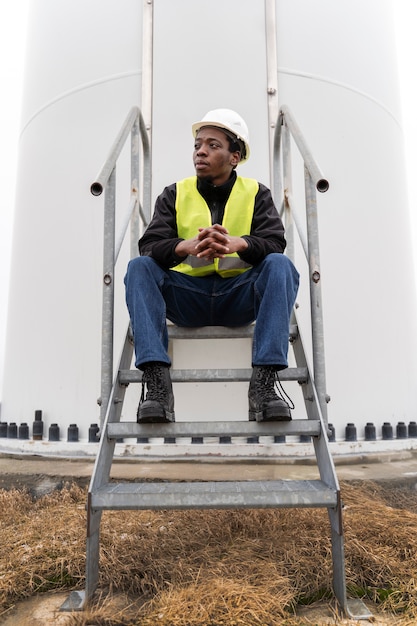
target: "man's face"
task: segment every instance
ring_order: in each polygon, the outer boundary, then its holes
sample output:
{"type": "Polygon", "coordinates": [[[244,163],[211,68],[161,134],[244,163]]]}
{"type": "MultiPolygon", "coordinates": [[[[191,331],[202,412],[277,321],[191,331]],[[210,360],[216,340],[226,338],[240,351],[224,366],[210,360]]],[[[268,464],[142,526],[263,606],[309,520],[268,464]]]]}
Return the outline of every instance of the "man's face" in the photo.
{"type": "Polygon", "coordinates": [[[240,159],[240,151],[232,152],[229,151],[229,142],[227,137],[220,129],[213,127],[204,127],[198,131],[195,141],[193,156],[193,160],[197,176],[208,180],[215,185],[220,185],[228,180],[233,169],[238,163],[240,159]]]}

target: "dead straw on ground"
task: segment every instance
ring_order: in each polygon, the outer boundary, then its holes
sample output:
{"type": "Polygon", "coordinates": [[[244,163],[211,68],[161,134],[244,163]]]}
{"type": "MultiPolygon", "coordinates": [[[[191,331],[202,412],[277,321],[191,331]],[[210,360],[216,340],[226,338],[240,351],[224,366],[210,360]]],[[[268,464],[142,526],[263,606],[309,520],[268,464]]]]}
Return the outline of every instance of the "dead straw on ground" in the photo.
{"type": "MultiPolygon", "coordinates": [[[[106,512],[102,521],[99,595],[89,610],[68,616],[68,626],[148,626],[158,624],[162,626],[260,626],[309,624],[297,619],[297,607],[323,600],[332,604],[332,567],[329,523],[326,510],[278,510],[220,511],[106,512]]],[[[85,554],[85,510],[86,490],[68,484],[61,490],[34,500],[29,493],[20,490],[0,491],[0,615],[21,599],[41,592],[78,589],[84,586],[85,554]]],[[[387,488],[375,483],[343,483],[346,571],[349,595],[359,595],[376,603],[381,611],[398,616],[396,623],[410,624],[417,620],[417,493],[408,487],[387,488]]]]}

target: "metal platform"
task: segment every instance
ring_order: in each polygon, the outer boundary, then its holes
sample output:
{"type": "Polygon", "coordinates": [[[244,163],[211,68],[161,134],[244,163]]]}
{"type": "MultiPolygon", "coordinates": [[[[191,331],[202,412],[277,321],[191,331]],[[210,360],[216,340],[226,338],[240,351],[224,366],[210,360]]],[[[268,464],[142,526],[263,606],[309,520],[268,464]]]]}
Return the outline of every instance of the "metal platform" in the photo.
{"type": "Polygon", "coordinates": [[[319,480],[275,480],[273,481],[241,481],[175,482],[157,483],[153,482],[131,483],[110,483],[101,487],[90,496],[90,505],[94,510],[141,509],[153,510],[168,509],[189,509],[278,508],[297,507],[301,508],[316,507],[336,507],[338,503],[338,492],[319,480]]]}

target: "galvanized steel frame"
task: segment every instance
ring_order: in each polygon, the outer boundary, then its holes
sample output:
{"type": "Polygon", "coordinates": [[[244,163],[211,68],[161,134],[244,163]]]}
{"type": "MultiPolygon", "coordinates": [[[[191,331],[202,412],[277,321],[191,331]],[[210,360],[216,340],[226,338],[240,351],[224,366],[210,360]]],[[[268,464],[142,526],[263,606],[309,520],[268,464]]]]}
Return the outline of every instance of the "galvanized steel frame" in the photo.
{"type": "Polygon", "coordinates": [[[297,230],[309,266],[309,279],[312,341],[314,380],[324,421],[328,423],[327,405],[329,398],[326,390],[325,351],[323,313],[321,290],[321,280],[318,219],[317,208],[317,191],[323,193],[328,190],[329,184],[313,157],[305,139],[288,106],[281,106],[274,135],[273,165],[274,177],[274,192],[276,203],[282,194],[283,211],[286,225],[286,232],[288,243],[288,256],[295,262],[294,230],[297,230]],[[293,202],[292,193],[292,178],[291,139],[295,143],[302,158],[304,167],[306,226],[307,234],[305,234],[293,202]]]}
{"type": "MultiPolygon", "coordinates": [[[[131,109],[114,143],[107,159],[91,188],[92,195],[100,195],[105,189],[104,218],[103,290],[101,405],[101,430],[105,422],[110,433],[113,422],[119,423],[124,391],[118,390],[118,398],[114,397],[117,386],[113,373],[114,295],[114,269],[130,222],[131,256],[136,256],[139,231],[139,216],[143,226],[148,223],[151,213],[151,170],[150,137],[152,129],[152,74],[153,0],[144,0],[144,26],[142,112],[135,106],[131,109]],[[118,157],[130,133],[131,139],[131,196],[117,241],[115,234],[116,210],[116,166],[118,157]],[[139,136],[142,143],[143,169],[139,171],[139,136]],[[142,191],[143,207],[139,199],[139,187],[142,191]]],[[[325,192],[330,187],[313,158],[304,138],[289,109],[284,106],[278,111],[278,101],[275,0],[265,0],[265,17],[267,48],[268,98],[268,114],[270,145],[271,183],[276,203],[280,201],[285,222],[288,243],[287,254],[293,261],[295,256],[294,229],[297,231],[309,265],[314,376],[304,393],[312,395],[309,416],[310,421],[316,418],[327,426],[327,403],[324,356],[324,346],[316,191],[325,192]],[[304,169],[307,236],[303,231],[292,201],[291,140],[295,143],[303,159],[304,169]]],[[[91,496],[108,479],[116,440],[103,436],[99,448],[106,448],[98,456],[90,487],[88,508],[86,592],[76,599],[80,607],[91,597],[98,582],[98,546],[101,511],[95,510],[91,503],[91,496]]],[[[327,437],[313,436],[321,476],[325,483],[332,485],[338,495],[338,506],[329,508],[332,536],[335,593],[344,611],[351,614],[346,598],[340,490],[329,451],[327,437]]],[[[123,353],[122,369],[129,367],[133,348],[127,333],[123,353]]],[[[303,346],[299,342],[301,353],[296,355],[296,360],[304,363],[305,357],[303,346]]]]}
{"type": "Polygon", "coordinates": [[[98,400],[100,407],[100,424],[102,428],[105,418],[113,384],[114,325],[114,280],[115,266],[130,224],[130,254],[134,257],[139,235],[139,214],[144,225],[148,222],[150,214],[151,190],[151,158],[149,137],[142,115],[138,107],[132,107],[117,136],[106,160],[90,189],[93,195],[98,196],[105,190],[104,207],[103,265],[102,324],[101,377],[101,394],[98,400]],[[131,185],[130,198],[126,212],[121,221],[120,231],[116,240],[116,168],[118,159],[130,135],[130,155],[131,185]],[[140,161],[139,138],[141,139],[142,155],[142,170],[140,173],[140,161]],[[142,179],[142,193],[139,195],[139,186],[140,174],[142,179]]]}
{"type": "MultiPolygon", "coordinates": [[[[311,152],[299,127],[287,106],[283,106],[278,110],[279,95],[278,88],[278,66],[276,30],[276,0],[265,0],[265,15],[266,37],[268,118],[270,159],[270,177],[274,198],[285,223],[287,243],[287,255],[295,264],[295,232],[296,230],[308,264],[309,274],[310,308],[314,381],[308,384],[308,390],[303,384],[303,392],[307,408],[310,395],[312,400],[310,411],[320,413],[324,424],[328,427],[327,404],[329,400],[326,389],[324,328],[321,292],[321,277],[319,247],[319,237],[316,190],[322,193],[328,190],[329,184],[322,174],[311,152]],[[305,234],[301,221],[294,206],[292,191],[292,164],[291,147],[293,139],[304,163],[305,206],[307,235],[305,234]]],[[[327,438],[313,438],[319,468],[323,479],[335,485],[339,498],[337,507],[328,509],[332,535],[333,585],[336,596],[343,610],[349,615],[366,615],[367,611],[365,605],[353,606],[346,596],[342,510],[340,499],[340,491],[333,463],[329,452],[327,438]]],[[[293,343],[297,365],[306,361],[302,340],[293,343]]],[[[292,319],[296,321],[296,310],[292,319]]]]}
{"type": "Polygon", "coordinates": [[[270,153],[270,179],[276,204],[281,207],[285,222],[287,242],[287,255],[294,261],[295,254],[294,231],[297,231],[309,265],[314,379],[324,420],[327,425],[327,403],[329,399],[326,390],[325,364],[324,357],[325,352],[321,292],[321,283],[316,190],[322,193],[328,190],[329,184],[321,172],[307,144],[305,139],[288,106],[279,106],[276,10],[276,0],[265,0],[265,20],[267,75],[268,120],[270,153]],[[293,139],[304,162],[305,178],[305,192],[307,227],[307,237],[303,231],[300,220],[293,206],[292,195],[291,137],[293,139]]]}

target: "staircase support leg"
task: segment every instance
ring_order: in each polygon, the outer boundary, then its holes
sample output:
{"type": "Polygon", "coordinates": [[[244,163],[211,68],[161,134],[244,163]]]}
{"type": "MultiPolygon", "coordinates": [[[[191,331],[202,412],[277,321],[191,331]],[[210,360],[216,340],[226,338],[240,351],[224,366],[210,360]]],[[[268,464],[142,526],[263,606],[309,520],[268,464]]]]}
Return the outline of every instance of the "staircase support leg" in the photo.
{"type": "Polygon", "coordinates": [[[59,611],[83,611],[91,601],[98,585],[99,573],[100,528],[100,524],[102,515],[102,511],[93,511],[90,502],[91,496],[89,492],[87,504],[87,529],[86,552],[86,568],[85,572],[86,578],[85,590],[77,591],[72,591],[69,596],[61,606],[59,611]]]}
{"type": "Polygon", "coordinates": [[[344,541],[342,525],[340,494],[337,508],[328,510],[331,527],[331,540],[332,550],[333,572],[333,589],[338,602],[344,613],[347,613],[347,601],[344,559],[344,541]]]}
{"type": "Polygon", "coordinates": [[[88,502],[87,511],[87,531],[86,554],[86,580],[85,601],[86,605],[90,602],[97,587],[99,576],[99,561],[100,539],[100,524],[102,515],[102,511],[95,511],[91,510],[90,502],[88,502]]]}
{"type": "Polygon", "coordinates": [[[357,620],[367,620],[373,618],[372,614],[360,598],[352,599],[347,599],[345,568],[344,539],[342,523],[342,504],[339,497],[339,505],[334,509],[328,509],[331,526],[332,556],[333,562],[333,588],[335,595],[340,607],[345,615],[350,618],[357,620]]]}

